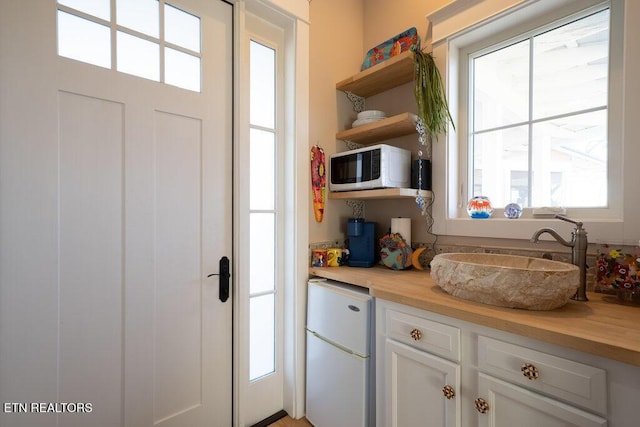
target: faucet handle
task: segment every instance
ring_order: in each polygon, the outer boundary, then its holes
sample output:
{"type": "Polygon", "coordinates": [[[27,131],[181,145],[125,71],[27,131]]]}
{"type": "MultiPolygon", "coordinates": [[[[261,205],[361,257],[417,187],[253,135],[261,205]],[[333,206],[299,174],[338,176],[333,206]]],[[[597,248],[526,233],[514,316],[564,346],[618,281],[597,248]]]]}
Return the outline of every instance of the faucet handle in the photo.
{"type": "Polygon", "coordinates": [[[573,220],[565,216],[560,214],[556,214],[555,217],[556,218],[576,225],[577,228],[580,229],[583,227],[583,222],[573,220]]]}

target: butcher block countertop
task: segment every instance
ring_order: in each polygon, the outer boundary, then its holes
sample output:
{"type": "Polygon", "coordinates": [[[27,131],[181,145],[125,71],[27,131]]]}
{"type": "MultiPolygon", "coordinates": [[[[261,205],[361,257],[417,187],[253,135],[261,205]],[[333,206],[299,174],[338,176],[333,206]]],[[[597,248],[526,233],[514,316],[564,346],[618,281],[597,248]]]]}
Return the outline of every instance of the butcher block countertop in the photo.
{"type": "Polygon", "coordinates": [[[615,296],[593,293],[588,293],[589,302],[570,301],[563,307],[549,311],[532,311],[499,307],[463,300],[447,294],[432,281],[428,271],[409,270],[395,271],[384,267],[364,268],[342,267],[310,268],[309,274],[368,288],[373,297],[411,306],[462,320],[596,355],[640,367],[640,306],[628,306],[617,303],[615,296]]]}

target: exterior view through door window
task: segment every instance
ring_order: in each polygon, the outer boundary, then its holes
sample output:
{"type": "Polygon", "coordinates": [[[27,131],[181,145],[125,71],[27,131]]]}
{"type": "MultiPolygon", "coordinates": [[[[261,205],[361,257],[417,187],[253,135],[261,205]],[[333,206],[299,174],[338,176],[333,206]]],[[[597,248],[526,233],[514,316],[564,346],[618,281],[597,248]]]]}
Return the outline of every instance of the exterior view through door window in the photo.
{"type": "Polygon", "coordinates": [[[201,92],[201,25],[200,18],[163,1],[153,0],[117,0],[115,17],[111,9],[111,0],[59,0],[57,17],[58,21],[58,55],[125,73],[197,92],[201,92]],[[115,44],[112,45],[112,30],[116,33],[115,44]]]}

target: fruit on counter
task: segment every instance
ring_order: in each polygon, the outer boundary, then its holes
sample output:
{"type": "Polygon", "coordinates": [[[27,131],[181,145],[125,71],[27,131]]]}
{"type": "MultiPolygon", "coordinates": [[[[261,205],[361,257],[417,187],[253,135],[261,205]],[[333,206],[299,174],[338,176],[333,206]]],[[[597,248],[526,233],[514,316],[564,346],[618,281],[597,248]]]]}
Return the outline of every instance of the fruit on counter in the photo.
{"type": "Polygon", "coordinates": [[[420,256],[426,249],[425,247],[420,247],[415,249],[412,255],[411,259],[413,267],[418,270],[424,270],[419,258],[420,256]]]}

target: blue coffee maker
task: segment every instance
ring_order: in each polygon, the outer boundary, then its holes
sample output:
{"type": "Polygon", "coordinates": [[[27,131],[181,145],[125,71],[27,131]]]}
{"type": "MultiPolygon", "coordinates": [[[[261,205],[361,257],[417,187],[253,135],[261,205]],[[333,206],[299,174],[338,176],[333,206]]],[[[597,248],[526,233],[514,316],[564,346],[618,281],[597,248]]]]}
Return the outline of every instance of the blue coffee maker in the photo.
{"type": "Polygon", "coordinates": [[[349,254],[348,265],[351,267],[372,267],[375,263],[375,250],[376,246],[375,237],[375,227],[376,223],[372,222],[367,222],[362,218],[349,218],[347,226],[348,244],[349,254]]]}

